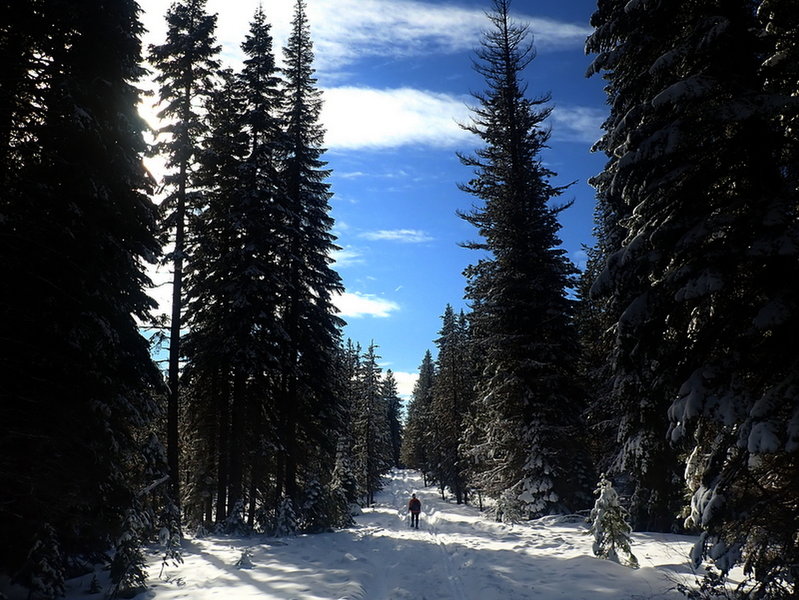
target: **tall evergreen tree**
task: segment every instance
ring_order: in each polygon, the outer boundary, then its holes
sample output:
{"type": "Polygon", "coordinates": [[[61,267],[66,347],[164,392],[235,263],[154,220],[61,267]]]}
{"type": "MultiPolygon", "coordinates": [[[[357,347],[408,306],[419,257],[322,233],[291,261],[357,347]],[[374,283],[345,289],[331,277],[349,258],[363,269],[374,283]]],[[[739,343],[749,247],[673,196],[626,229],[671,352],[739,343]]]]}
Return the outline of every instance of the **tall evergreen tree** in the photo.
{"type": "MultiPolygon", "coordinates": [[[[796,289],[792,282],[799,274],[795,167],[785,162],[787,142],[780,115],[792,112],[787,97],[796,88],[768,88],[762,63],[774,64],[776,37],[765,36],[756,16],[757,1],[738,0],[675,5],[601,2],[593,21],[597,28],[589,47],[600,53],[592,70],[605,72],[613,110],[602,145],[614,157],[606,168],[604,194],[630,216],[616,225],[625,234],[620,248],[611,254],[597,285],[610,293],[617,317],[614,373],[618,397],[628,397],[633,388],[644,394],[638,425],[624,427],[627,449],[641,456],[657,456],[667,409],[671,422],[671,438],[689,457],[685,475],[693,496],[690,523],[705,529],[693,556],[696,561],[710,556],[724,574],[740,560],[751,578],[748,597],[794,598],[797,560],[795,505],[797,434],[797,356],[793,340],[799,328],[796,289]]],[[[647,469],[636,474],[647,486],[671,471],[671,465],[648,459],[647,469]]],[[[678,490],[669,480],[665,495],[678,490]]],[[[628,424],[634,411],[625,409],[628,424]]]]}
{"type": "Polygon", "coordinates": [[[477,412],[480,440],[471,453],[487,468],[477,475],[479,486],[498,498],[502,493],[529,516],[574,509],[590,504],[590,479],[585,453],[579,450],[581,394],[574,371],[577,346],[572,319],[573,303],[565,296],[575,270],[559,247],[557,214],[565,207],[554,208],[548,203],[563,191],[549,183],[553,173],[543,166],[540,155],[549,135],[542,123],[551,110],[544,107],[548,97],[529,99],[521,75],[534,56],[528,28],[511,20],[509,0],[493,0],[489,31],[484,34],[475,69],[486,79],[487,92],[474,95],[478,102],[471,125],[464,126],[486,144],[472,156],[461,155],[462,163],[474,169],[474,178],[461,188],[481,200],[484,204],[462,217],[477,228],[484,241],[466,245],[490,254],[467,269],[467,296],[473,304],[472,317],[474,342],[482,362],[478,384],[477,412]]]}
{"type": "Polygon", "coordinates": [[[319,122],[321,99],[313,74],[313,53],[304,0],[297,0],[291,32],[284,53],[285,58],[286,104],[282,115],[286,137],[285,159],[281,171],[283,185],[280,209],[283,215],[286,234],[278,260],[282,267],[281,304],[278,309],[282,317],[280,372],[280,388],[277,395],[280,440],[283,450],[278,476],[279,487],[292,500],[298,499],[302,465],[311,455],[333,464],[336,443],[331,425],[335,417],[333,370],[343,321],[336,316],[331,297],[343,289],[338,274],[330,268],[331,252],[335,249],[329,203],[329,184],[325,181],[329,174],[322,159],[324,132],[319,122]]]}
{"type": "Polygon", "coordinates": [[[391,469],[393,455],[389,419],[389,407],[384,393],[385,389],[382,379],[382,371],[376,361],[380,358],[376,353],[376,346],[372,342],[363,356],[360,365],[361,369],[358,375],[358,391],[353,425],[355,437],[353,450],[360,488],[359,496],[367,506],[373,504],[375,494],[382,489],[382,476],[391,469]]]}
{"type": "Polygon", "coordinates": [[[401,400],[398,394],[397,383],[393,373],[389,368],[386,373],[383,383],[383,396],[387,406],[388,416],[387,414],[391,449],[390,462],[392,467],[400,467],[400,452],[402,439],[401,408],[401,400]]]}
{"type": "MultiPolygon", "coordinates": [[[[130,516],[146,525],[151,518],[137,494],[151,483],[142,458],[145,433],[158,415],[154,395],[160,387],[160,377],[133,317],[144,320],[153,303],[145,294],[144,262],[154,262],[160,251],[155,237],[156,209],[147,196],[152,189],[142,164],[145,125],[138,113],[142,29],[136,2],[53,2],[14,3],[2,25],[3,68],[15,73],[7,88],[3,81],[2,108],[14,104],[11,113],[3,112],[2,191],[0,198],[0,275],[11,293],[0,294],[0,334],[5,348],[0,359],[0,419],[4,431],[0,441],[0,538],[0,570],[49,595],[58,593],[65,566],[79,556],[101,558],[117,540],[120,555],[130,516]],[[9,55],[23,62],[8,65],[9,55]]],[[[113,573],[117,585],[124,587],[139,581],[145,561],[137,544],[128,547],[125,571],[113,573]]]]}
{"type": "MultiPolygon", "coordinates": [[[[265,469],[273,453],[274,409],[267,400],[274,392],[272,384],[277,366],[279,331],[278,318],[279,290],[277,254],[282,232],[275,204],[281,197],[280,169],[285,136],[277,119],[283,104],[272,48],[272,41],[263,11],[257,10],[242,48],[246,57],[241,75],[223,71],[223,85],[212,93],[206,107],[210,131],[198,156],[201,168],[196,178],[204,193],[205,209],[194,220],[187,264],[186,322],[189,326],[184,345],[187,384],[193,387],[186,399],[191,405],[189,425],[203,447],[215,450],[219,456],[209,457],[192,447],[191,460],[200,459],[194,482],[207,480],[209,463],[216,463],[216,522],[224,521],[237,503],[243,502],[246,482],[249,526],[254,526],[257,496],[262,496],[267,473],[265,469]]],[[[210,493],[206,486],[196,485],[195,506],[210,493]]]]}
{"type": "MultiPolygon", "coordinates": [[[[631,481],[631,518],[635,529],[671,531],[680,497],[678,457],[667,442],[667,423],[662,419],[675,389],[666,389],[655,358],[645,356],[648,351],[655,351],[662,343],[662,331],[655,327],[650,330],[652,337],[640,338],[641,331],[635,331],[636,321],[651,315],[663,316],[656,308],[647,304],[650,300],[645,291],[649,283],[644,278],[630,277],[615,283],[617,289],[610,294],[609,280],[604,271],[594,281],[592,291],[595,302],[603,302],[613,325],[610,391],[606,399],[599,399],[600,407],[610,406],[618,421],[616,445],[618,449],[610,471],[627,473],[631,481]],[[629,298],[641,298],[636,306],[629,305],[629,298]]],[[[611,112],[604,126],[608,133],[596,145],[610,157],[604,171],[592,180],[598,195],[597,221],[599,257],[606,266],[622,257],[621,250],[628,241],[624,225],[631,216],[641,190],[639,182],[631,183],[617,176],[620,166],[629,162],[643,138],[635,140],[635,146],[621,137],[622,124],[643,119],[650,96],[649,88],[654,77],[648,70],[660,56],[658,44],[649,42],[649,35],[658,35],[662,45],[667,43],[669,25],[653,14],[645,15],[647,25],[641,28],[620,3],[602,2],[591,20],[597,31],[588,39],[587,48],[599,54],[588,74],[609,66],[614,51],[627,55],[630,60],[619,61],[606,88],[610,98],[611,112]],[[620,157],[619,147],[631,147],[631,154],[620,157]]],[[[657,148],[653,143],[644,148],[657,148]]]]}
{"type": "Polygon", "coordinates": [[[170,324],[167,423],[167,448],[172,488],[175,497],[179,498],[179,438],[178,418],[179,410],[180,346],[183,300],[183,266],[185,255],[187,215],[191,204],[192,176],[196,169],[196,156],[200,141],[206,127],[199,108],[213,89],[213,79],[219,68],[217,57],[219,46],[215,45],[216,16],[206,14],[206,0],[178,0],[169,7],[166,17],[168,28],[165,44],[150,47],[150,61],[156,69],[156,81],[159,85],[158,97],[162,107],[157,116],[168,123],[158,132],[166,137],[156,144],[154,151],[167,157],[167,166],[173,170],[163,181],[171,191],[162,204],[164,233],[172,233],[173,250],[167,257],[173,268],[171,319],[170,324]]]}
{"type": "Polygon", "coordinates": [[[432,472],[432,466],[430,447],[431,441],[432,393],[435,377],[435,365],[429,350],[425,354],[419,369],[419,376],[415,384],[408,407],[406,423],[401,450],[402,463],[406,467],[420,470],[423,474],[425,486],[432,472]]]}
{"type": "MultiPolygon", "coordinates": [[[[254,355],[256,347],[253,343],[248,292],[258,281],[248,275],[252,254],[247,247],[253,216],[248,213],[245,199],[249,190],[242,185],[242,165],[248,150],[248,140],[242,129],[243,100],[235,75],[228,70],[221,73],[222,85],[211,95],[206,107],[210,130],[198,159],[201,166],[196,183],[203,186],[204,208],[192,221],[185,272],[185,322],[188,329],[182,344],[186,362],[182,384],[186,391],[183,398],[190,420],[182,425],[184,432],[193,426],[192,434],[207,449],[204,453],[196,445],[187,459],[201,458],[203,464],[216,463],[216,522],[223,521],[240,496],[240,471],[233,474],[233,466],[241,464],[241,435],[245,409],[243,396],[245,379],[252,371],[246,359],[254,355]],[[207,456],[212,448],[217,456],[207,456]]],[[[201,486],[198,490],[203,496],[210,491],[201,486]]],[[[207,477],[206,469],[200,468],[201,476],[207,477]]]]}
{"type": "Polygon", "coordinates": [[[431,409],[436,426],[434,445],[438,461],[437,478],[442,492],[447,487],[452,491],[458,504],[464,502],[466,491],[464,445],[465,416],[472,403],[470,364],[467,358],[467,346],[466,333],[463,328],[465,319],[459,319],[450,305],[447,305],[442,318],[442,326],[435,344],[438,346],[437,375],[433,384],[431,409]]]}

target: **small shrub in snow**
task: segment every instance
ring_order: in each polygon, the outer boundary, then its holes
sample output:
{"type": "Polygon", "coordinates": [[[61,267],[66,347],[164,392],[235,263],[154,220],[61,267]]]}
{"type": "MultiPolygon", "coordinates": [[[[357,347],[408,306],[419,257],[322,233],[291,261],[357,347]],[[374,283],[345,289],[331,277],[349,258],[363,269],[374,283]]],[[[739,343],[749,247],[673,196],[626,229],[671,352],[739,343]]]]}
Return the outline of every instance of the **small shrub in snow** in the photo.
{"type": "Polygon", "coordinates": [[[711,567],[708,567],[704,576],[701,580],[697,579],[698,587],[693,588],[679,582],[676,589],[690,600],[733,600],[739,597],[735,592],[729,590],[725,583],[725,580],[723,575],[711,567]]]}
{"type": "Polygon", "coordinates": [[[246,522],[243,500],[238,500],[224,521],[223,528],[224,533],[237,536],[243,536],[248,535],[252,532],[246,522]]]}
{"type": "Polygon", "coordinates": [[[318,479],[312,479],[307,483],[300,512],[299,527],[304,532],[314,533],[329,530],[332,519],[330,502],[331,498],[325,494],[325,491],[318,479]]]}
{"type": "Polygon", "coordinates": [[[60,546],[54,529],[49,523],[45,523],[39,531],[28,555],[29,581],[29,587],[33,596],[48,599],[54,599],[64,595],[64,564],[62,558],[60,546]]]}
{"type": "Polygon", "coordinates": [[[298,528],[297,519],[292,500],[288,497],[284,496],[278,510],[275,532],[275,537],[287,537],[296,535],[298,528]]]}
{"type": "Polygon", "coordinates": [[[253,568],[252,555],[252,551],[248,548],[242,549],[242,553],[238,560],[236,561],[235,566],[241,569],[248,569],[253,568]]]}
{"type": "Polygon", "coordinates": [[[510,524],[522,521],[525,517],[522,503],[519,499],[515,489],[511,488],[502,492],[491,512],[496,521],[510,524]]]}
{"type": "Polygon", "coordinates": [[[98,580],[95,573],[92,578],[87,589],[86,593],[91,594],[99,594],[102,589],[98,580]]]}
{"type": "Polygon", "coordinates": [[[591,525],[589,530],[594,536],[593,551],[595,555],[621,564],[618,554],[619,550],[627,555],[627,564],[634,568],[638,567],[637,559],[631,550],[631,528],[628,522],[628,513],[620,504],[618,494],[613,488],[611,483],[603,475],[595,492],[598,496],[589,518],[591,525]]]}
{"type": "Polygon", "coordinates": [[[143,545],[144,533],[150,525],[144,514],[135,507],[128,510],[121,535],[117,539],[113,558],[110,565],[110,572],[112,583],[110,598],[131,598],[146,589],[147,569],[146,563],[141,549],[143,545]]]}

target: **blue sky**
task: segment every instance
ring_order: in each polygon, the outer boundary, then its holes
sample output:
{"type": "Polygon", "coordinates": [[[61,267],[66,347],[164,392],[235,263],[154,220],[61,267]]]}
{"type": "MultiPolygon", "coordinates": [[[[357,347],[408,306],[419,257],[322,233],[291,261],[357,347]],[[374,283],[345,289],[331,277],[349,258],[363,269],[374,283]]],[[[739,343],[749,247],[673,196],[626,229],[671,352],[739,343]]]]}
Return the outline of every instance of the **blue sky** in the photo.
{"type": "MultiPolygon", "coordinates": [[[[384,367],[394,370],[403,394],[409,393],[425,350],[433,350],[445,304],[463,309],[463,268],[476,258],[474,252],[458,247],[458,243],[475,238],[474,228],[457,217],[456,210],[468,210],[476,200],[456,188],[472,174],[457,160],[456,151],[470,153],[478,142],[457,125],[469,119],[470,92],[484,90],[484,83],[471,67],[473,53],[488,22],[483,11],[489,8],[489,1],[308,0],[308,12],[315,49],[318,82],[324,93],[327,160],[332,171],[333,211],[340,250],[335,262],[347,292],[336,301],[347,324],[344,335],[366,346],[374,339],[384,367]]],[[[583,77],[590,60],[582,51],[595,1],[584,0],[515,0],[511,8],[517,19],[530,24],[538,54],[525,73],[531,97],[550,92],[554,109],[550,120],[552,139],[542,159],[558,175],[555,184],[575,183],[561,199],[575,204],[561,215],[563,247],[579,267],[584,259],[580,246],[591,242],[594,193],[586,181],[603,167],[604,156],[589,152],[606,112],[601,79],[583,77]]],[[[222,43],[224,61],[235,67],[241,63],[240,45],[259,0],[208,0],[208,11],[218,14],[218,39],[222,43]]],[[[279,51],[292,21],[293,0],[272,0],[262,2],[279,51]]],[[[163,0],[140,0],[148,33],[144,43],[162,43],[165,33],[163,0]]],[[[163,299],[169,292],[163,285],[157,295],[163,299]]]]}

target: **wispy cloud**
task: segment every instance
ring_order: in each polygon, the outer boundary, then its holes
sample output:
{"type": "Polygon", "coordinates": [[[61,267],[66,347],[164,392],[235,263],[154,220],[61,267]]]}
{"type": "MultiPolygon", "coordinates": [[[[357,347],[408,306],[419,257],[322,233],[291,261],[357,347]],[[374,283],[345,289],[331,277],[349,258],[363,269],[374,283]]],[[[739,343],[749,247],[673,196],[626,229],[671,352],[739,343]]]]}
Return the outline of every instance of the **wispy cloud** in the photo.
{"type": "MultiPolygon", "coordinates": [[[[450,53],[470,50],[478,46],[481,32],[487,24],[483,9],[459,6],[454,3],[434,3],[411,0],[316,0],[308,5],[308,14],[317,57],[317,68],[326,75],[340,70],[362,58],[373,56],[428,56],[433,53],[450,53]]],[[[210,13],[218,13],[217,38],[221,42],[225,58],[233,62],[241,61],[240,43],[260,0],[209,0],[206,7],[210,13]]],[[[516,18],[530,23],[538,50],[545,51],[582,45],[590,30],[588,26],[519,14],[516,18]]],[[[280,49],[288,36],[295,0],[272,0],[265,8],[267,19],[272,25],[276,49],[280,49]]],[[[150,31],[147,43],[162,43],[166,28],[163,17],[168,4],[160,0],[141,0],[146,28],[150,31]]]]}
{"type": "Polygon", "coordinates": [[[467,121],[469,114],[465,98],[444,94],[408,88],[382,90],[357,87],[337,87],[324,90],[325,101],[321,117],[327,131],[325,141],[328,149],[345,150],[393,148],[409,145],[423,145],[446,148],[460,146],[473,135],[461,129],[458,123],[467,121]]]}
{"type": "MultiPolygon", "coordinates": [[[[322,0],[312,4],[308,9],[320,57],[329,62],[331,67],[342,66],[366,56],[422,56],[434,53],[446,54],[470,50],[479,45],[481,33],[488,25],[483,9],[458,6],[454,3],[435,3],[407,0],[322,0]]],[[[537,46],[542,51],[582,45],[590,31],[587,25],[568,23],[526,15],[516,15],[519,20],[530,22],[537,46]]]]}
{"type": "MultiPolygon", "coordinates": [[[[479,45],[480,31],[488,25],[483,10],[450,3],[439,4],[412,0],[316,0],[307,6],[316,53],[316,66],[324,82],[344,80],[347,66],[367,57],[427,56],[471,50],[479,45]]],[[[469,121],[468,98],[409,88],[381,90],[352,86],[327,86],[324,90],[323,123],[327,130],[325,145],[332,150],[372,149],[393,148],[414,144],[444,148],[460,147],[472,137],[457,125],[469,121]]],[[[222,46],[224,61],[238,68],[243,58],[240,47],[254,12],[261,0],[208,0],[208,12],[218,14],[217,37],[222,46]]],[[[519,19],[531,22],[539,51],[581,45],[589,31],[587,26],[519,14],[519,19]]],[[[276,55],[280,59],[292,18],[294,0],[272,0],[265,8],[275,40],[276,55]]],[[[163,43],[166,33],[165,15],[167,4],[159,0],[141,0],[143,22],[148,32],[144,44],[163,43]]]]}
{"type": "Polygon", "coordinates": [[[601,126],[607,116],[607,111],[592,107],[570,106],[556,106],[551,113],[553,139],[564,141],[584,142],[591,143],[596,142],[602,134],[601,126]]]}
{"type": "Polygon", "coordinates": [[[380,230],[361,233],[358,237],[373,241],[391,241],[405,243],[422,243],[432,241],[435,239],[422,230],[406,229],[397,229],[393,230],[380,230]]]}
{"type": "Polygon", "coordinates": [[[355,265],[364,264],[365,261],[361,253],[356,249],[351,246],[347,246],[337,251],[331,253],[331,257],[334,261],[333,268],[337,269],[346,268],[355,265]]]}
{"type": "Polygon", "coordinates": [[[336,176],[343,179],[354,179],[364,177],[366,173],[359,171],[354,171],[352,172],[339,172],[335,173],[336,176]]]}
{"type": "Polygon", "coordinates": [[[385,318],[390,317],[392,313],[400,310],[400,306],[395,302],[374,295],[357,293],[344,292],[344,293],[333,298],[334,303],[342,317],[357,318],[370,317],[385,318]]]}

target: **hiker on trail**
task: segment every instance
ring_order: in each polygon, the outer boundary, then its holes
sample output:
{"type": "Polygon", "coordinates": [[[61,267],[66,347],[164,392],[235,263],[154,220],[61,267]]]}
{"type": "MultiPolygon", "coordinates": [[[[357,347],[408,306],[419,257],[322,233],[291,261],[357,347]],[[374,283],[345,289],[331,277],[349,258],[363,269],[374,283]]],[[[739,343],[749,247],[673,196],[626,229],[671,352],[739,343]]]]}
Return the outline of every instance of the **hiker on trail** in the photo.
{"type": "Polygon", "coordinates": [[[419,525],[419,515],[421,511],[421,503],[414,492],[409,502],[409,509],[411,518],[410,525],[418,529],[419,525]]]}

